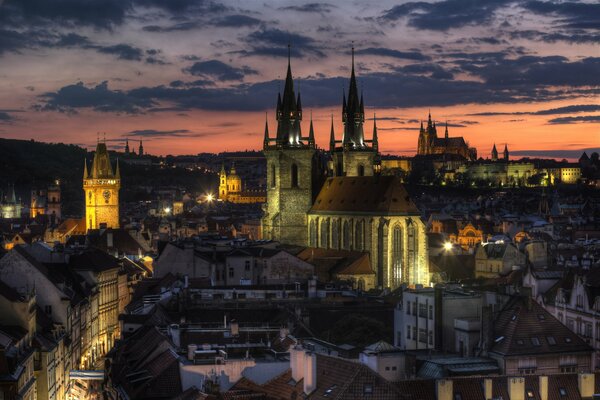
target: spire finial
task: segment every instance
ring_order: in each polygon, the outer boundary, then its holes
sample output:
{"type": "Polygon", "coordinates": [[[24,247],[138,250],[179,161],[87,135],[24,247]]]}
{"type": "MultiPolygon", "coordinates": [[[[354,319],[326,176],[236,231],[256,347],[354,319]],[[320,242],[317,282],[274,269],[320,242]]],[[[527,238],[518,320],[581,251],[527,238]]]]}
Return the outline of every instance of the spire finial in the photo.
{"type": "Polygon", "coordinates": [[[289,41],[288,42],[287,46],[288,48],[288,67],[290,67],[291,63],[291,45],[289,41]]]}
{"type": "Polygon", "coordinates": [[[354,41],[352,41],[351,53],[352,61],[352,71],[354,71],[354,41]]]}

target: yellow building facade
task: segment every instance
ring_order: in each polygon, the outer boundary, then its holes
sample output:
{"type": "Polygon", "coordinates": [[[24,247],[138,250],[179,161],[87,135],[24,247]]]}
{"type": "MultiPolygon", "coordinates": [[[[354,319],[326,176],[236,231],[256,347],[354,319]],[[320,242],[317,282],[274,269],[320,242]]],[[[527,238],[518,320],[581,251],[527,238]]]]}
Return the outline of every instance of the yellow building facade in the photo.
{"type": "Polygon", "coordinates": [[[84,168],[83,187],[85,194],[86,214],[85,218],[86,224],[86,230],[105,228],[119,228],[119,191],[121,182],[118,162],[114,173],[111,165],[109,155],[105,143],[98,143],[91,169],[88,173],[87,161],[84,168]]]}
{"type": "Polygon", "coordinates": [[[234,164],[231,169],[228,175],[223,164],[219,176],[219,187],[218,198],[223,201],[240,204],[261,203],[266,202],[266,193],[261,190],[242,190],[242,179],[237,173],[234,164]]]}

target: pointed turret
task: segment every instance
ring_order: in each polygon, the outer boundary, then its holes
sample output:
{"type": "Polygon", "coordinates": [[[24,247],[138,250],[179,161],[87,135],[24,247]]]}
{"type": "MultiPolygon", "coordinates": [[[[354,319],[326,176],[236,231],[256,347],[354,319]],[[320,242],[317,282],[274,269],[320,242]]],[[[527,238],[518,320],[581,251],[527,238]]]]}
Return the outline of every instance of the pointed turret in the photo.
{"type": "Polygon", "coordinates": [[[335,150],[335,135],[334,130],[333,113],[331,116],[331,121],[330,140],[330,151],[333,153],[335,150]]]}
{"type": "Polygon", "coordinates": [[[349,91],[347,101],[344,101],[343,108],[344,111],[342,117],[344,124],[343,146],[347,149],[359,149],[365,147],[363,126],[364,120],[364,104],[362,100],[362,96],[359,98],[355,73],[354,60],[354,47],[352,47],[352,64],[349,91]]]}
{"type": "Polygon", "coordinates": [[[374,123],[373,128],[373,133],[372,146],[374,151],[377,152],[378,150],[378,138],[376,120],[376,114],[374,114],[374,120],[373,118],[374,123]]]}
{"type": "Polygon", "coordinates": [[[270,142],[268,126],[268,115],[266,114],[265,122],[264,139],[263,144],[263,148],[268,148],[270,142]]]}
{"type": "Polygon", "coordinates": [[[128,138],[126,139],[125,154],[129,154],[130,152],[130,150],[128,142],[128,138]]]}
{"type": "Polygon", "coordinates": [[[291,52],[289,44],[288,46],[288,65],[283,94],[283,98],[278,97],[277,119],[278,123],[276,140],[279,147],[298,147],[302,146],[301,137],[300,121],[302,120],[302,116],[300,100],[300,96],[295,97],[293,79],[291,69],[291,52]]]}
{"type": "Polygon", "coordinates": [[[88,179],[89,177],[87,163],[87,159],[84,159],[84,168],[83,179],[88,179]]]}
{"type": "Polygon", "coordinates": [[[144,150],[142,140],[140,140],[139,145],[139,147],[138,152],[139,156],[143,156],[144,154],[144,150]]]}
{"type": "Polygon", "coordinates": [[[115,178],[112,168],[107,148],[105,142],[99,142],[96,149],[92,165],[91,176],[94,179],[115,178]]]}
{"type": "Polygon", "coordinates": [[[507,146],[507,144],[505,144],[505,147],[503,151],[503,155],[504,161],[509,161],[509,152],[507,146]]]}
{"type": "Polygon", "coordinates": [[[498,159],[498,152],[496,148],[495,144],[494,142],[493,148],[491,153],[491,157],[492,161],[497,161],[498,159]]]}
{"type": "Polygon", "coordinates": [[[423,122],[421,119],[420,128],[420,132],[424,132],[424,129],[423,122]]]}
{"type": "Polygon", "coordinates": [[[448,130],[448,123],[446,120],[445,129],[445,137],[446,141],[447,141],[449,137],[448,130]]]}
{"type": "Polygon", "coordinates": [[[310,124],[308,141],[308,145],[312,147],[314,147],[315,144],[314,131],[312,117],[312,111],[311,113],[310,124]]]}
{"type": "Polygon", "coordinates": [[[8,203],[12,204],[16,204],[17,200],[16,199],[16,195],[15,193],[14,182],[9,188],[8,203]]]}

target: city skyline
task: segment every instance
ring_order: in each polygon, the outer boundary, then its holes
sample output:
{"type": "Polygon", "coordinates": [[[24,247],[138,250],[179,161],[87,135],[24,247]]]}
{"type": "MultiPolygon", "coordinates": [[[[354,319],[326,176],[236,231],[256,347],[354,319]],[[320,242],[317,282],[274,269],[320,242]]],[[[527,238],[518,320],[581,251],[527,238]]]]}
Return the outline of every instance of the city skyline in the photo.
{"type": "Polygon", "coordinates": [[[600,5],[585,2],[499,1],[478,6],[459,0],[446,0],[434,3],[386,2],[373,6],[363,4],[278,2],[254,4],[184,0],[174,2],[102,1],[81,4],[72,0],[60,0],[51,8],[36,0],[1,2],[0,74],[0,137],[71,143],[94,148],[98,132],[105,132],[108,148],[123,151],[127,137],[131,145],[141,139],[148,154],[193,154],[206,151],[260,149],[266,111],[271,130],[275,127],[275,104],[277,92],[282,90],[288,43],[292,46],[292,71],[303,102],[305,131],[312,113],[318,147],[327,148],[332,114],[337,136],[342,133],[341,110],[342,91],[348,91],[351,46],[355,47],[358,85],[365,95],[366,135],[371,137],[374,113],[377,117],[381,153],[413,155],[416,151],[420,120],[426,120],[429,110],[439,125],[448,121],[450,136],[463,136],[486,159],[494,143],[508,146],[515,157],[532,156],[577,159],[584,149],[598,149],[600,141],[600,107],[597,103],[599,58],[597,48],[600,5]]]}

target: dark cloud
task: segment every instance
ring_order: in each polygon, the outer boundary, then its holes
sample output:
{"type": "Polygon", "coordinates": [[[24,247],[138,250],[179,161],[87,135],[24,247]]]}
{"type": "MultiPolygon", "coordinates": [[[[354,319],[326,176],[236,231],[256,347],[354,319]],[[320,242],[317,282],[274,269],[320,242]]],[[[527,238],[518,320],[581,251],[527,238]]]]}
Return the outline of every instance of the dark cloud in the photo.
{"type": "Polygon", "coordinates": [[[101,29],[110,29],[114,26],[122,24],[127,14],[132,8],[132,2],[128,0],[97,0],[93,1],[69,0],[7,0],[2,6],[3,21],[19,26],[25,23],[36,25],[85,26],[90,26],[101,29]]]}
{"type": "Polygon", "coordinates": [[[486,112],[471,114],[466,115],[481,116],[511,115],[548,115],[563,114],[585,112],[591,112],[600,111],[600,105],[589,104],[587,105],[573,105],[549,109],[535,111],[533,112],[486,112]]]}
{"type": "Polygon", "coordinates": [[[172,130],[165,130],[163,131],[159,130],[148,129],[144,130],[137,130],[131,131],[121,136],[126,137],[134,136],[141,137],[180,137],[187,136],[192,132],[186,129],[172,130]]]}
{"type": "Polygon", "coordinates": [[[431,3],[420,1],[407,3],[395,6],[390,9],[383,12],[379,19],[384,22],[389,21],[395,21],[406,18],[410,26],[425,30],[435,30],[444,31],[453,28],[457,28],[469,25],[482,25],[490,22],[496,10],[512,2],[512,0],[487,0],[483,2],[468,0],[442,0],[442,1],[431,3]]]}
{"type": "Polygon", "coordinates": [[[574,116],[554,118],[548,121],[549,124],[563,124],[586,123],[600,123],[600,115],[594,115],[592,116],[574,116]]]}
{"type": "Polygon", "coordinates": [[[397,68],[397,70],[410,74],[427,74],[433,79],[453,79],[453,74],[437,64],[420,63],[418,64],[413,64],[402,67],[397,68]]]}
{"type": "Polygon", "coordinates": [[[251,49],[237,52],[245,56],[258,55],[274,57],[287,57],[288,53],[288,44],[291,44],[291,54],[295,57],[302,57],[306,55],[315,55],[321,57],[325,56],[320,45],[315,40],[310,37],[300,34],[273,28],[269,29],[261,29],[253,32],[244,39],[251,49]]]}
{"type": "Polygon", "coordinates": [[[212,25],[220,27],[232,27],[236,28],[243,27],[253,27],[261,24],[263,22],[259,19],[255,18],[245,15],[237,14],[235,15],[230,15],[217,19],[212,22],[212,25]]]}
{"type": "Polygon", "coordinates": [[[582,31],[562,33],[556,32],[549,33],[533,30],[527,30],[523,31],[508,32],[511,39],[525,39],[535,41],[541,41],[549,43],[562,42],[581,44],[590,43],[600,43],[600,34],[596,32],[588,32],[582,31]]]}
{"type": "Polygon", "coordinates": [[[116,55],[118,59],[129,60],[136,60],[138,61],[142,59],[143,52],[140,48],[134,47],[130,45],[124,44],[118,44],[116,45],[100,47],[97,47],[97,49],[100,53],[111,54],[116,55]]]}
{"type": "Polygon", "coordinates": [[[253,75],[258,73],[257,71],[246,66],[239,68],[233,67],[218,60],[210,60],[206,61],[199,61],[184,70],[194,76],[200,76],[212,78],[223,81],[243,80],[246,75],[253,75]]]}
{"type": "Polygon", "coordinates": [[[4,123],[11,122],[15,119],[9,113],[4,111],[0,111],[0,123],[4,123]]]}
{"type": "Polygon", "coordinates": [[[281,10],[288,11],[294,11],[310,13],[329,13],[336,6],[326,3],[306,3],[308,4],[290,6],[278,8],[281,10]]]}
{"type": "Polygon", "coordinates": [[[92,88],[88,88],[81,82],[76,84],[66,86],[55,92],[47,93],[40,96],[44,102],[43,106],[38,106],[37,109],[65,112],[76,112],[77,109],[83,109],[90,108],[98,112],[139,113],[143,109],[153,106],[155,103],[152,99],[146,98],[133,97],[122,91],[108,89],[108,83],[104,82],[92,88]]]}
{"type": "Polygon", "coordinates": [[[540,15],[555,17],[567,27],[573,27],[595,29],[600,29],[600,3],[596,2],[590,2],[590,3],[566,1],[562,2],[552,1],[528,1],[520,5],[527,10],[540,15]]]}
{"type": "Polygon", "coordinates": [[[389,57],[401,59],[415,60],[420,61],[428,60],[430,58],[418,51],[413,51],[407,52],[401,51],[385,48],[375,48],[371,47],[354,51],[357,54],[371,55],[378,56],[389,57]]]}
{"type": "Polygon", "coordinates": [[[133,0],[134,4],[141,7],[152,7],[160,9],[176,15],[188,15],[191,13],[197,14],[216,13],[220,13],[229,11],[228,7],[220,3],[206,0],[133,0]]]}

